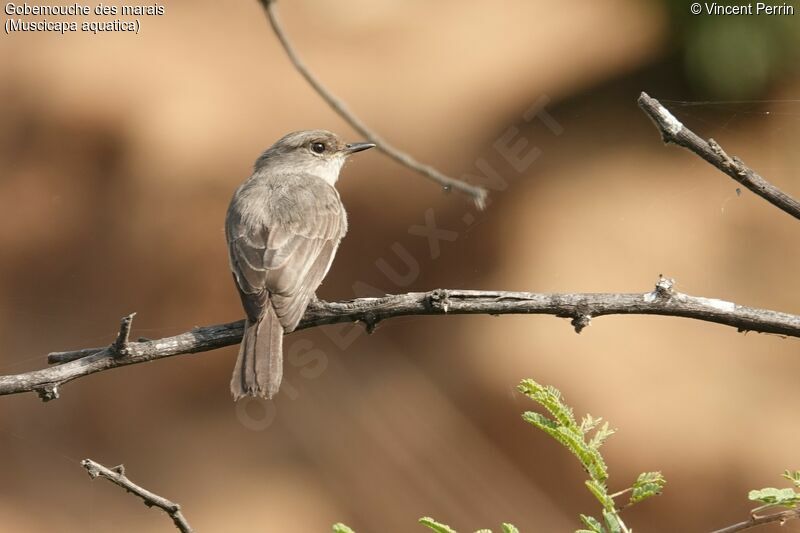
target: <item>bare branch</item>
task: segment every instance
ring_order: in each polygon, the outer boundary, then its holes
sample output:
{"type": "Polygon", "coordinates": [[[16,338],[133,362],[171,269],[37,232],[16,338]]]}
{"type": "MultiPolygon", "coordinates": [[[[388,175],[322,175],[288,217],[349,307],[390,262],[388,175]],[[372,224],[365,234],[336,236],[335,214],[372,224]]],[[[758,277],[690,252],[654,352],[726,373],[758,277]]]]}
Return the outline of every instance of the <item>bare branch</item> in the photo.
{"type": "Polygon", "coordinates": [[[712,532],[713,533],[732,533],[749,529],[762,525],[772,523],[778,523],[782,525],[786,522],[793,519],[800,519],[800,508],[778,512],[773,514],[760,516],[753,515],[750,519],[712,532]]]}
{"type": "MultiPolygon", "coordinates": [[[[682,317],[727,325],[741,330],[800,337],[800,316],[769,310],[752,308],[721,300],[687,295],[674,290],[672,280],[661,277],[652,292],[622,294],[602,293],[550,294],[516,292],[460,290],[437,290],[335,302],[315,301],[310,305],[297,329],[347,322],[362,322],[369,332],[382,320],[399,316],[461,314],[546,314],[569,319],[578,334],[594,317],[616,314],[638,314],[682,317]]],[[[64,364],[17,375],[0,376],[0,395],[35,391],[45,400],[57,399],[59,386],[74,379],[114,368],[173,356],[207,351],[239,343],[243,333],[243,321],[202,327],[171,337],[127,343],[126,356],[115,356],[114,346],[78,350],[73,352],[58,352],[50,355],[49,362],[64,364]]]]}
{"type": "Polygon", "coordinates": [[[771,184],[736,157],[730,157],[714,139],[704,140],[681,123],[657,100],[642,92],[638,100],[638,104],[642,109],[653,121],[660,132],[665,143],[673,143],[689,149],[751,191],[760,196],[775,206],[796,218],[800,220],[800,202],[771,184]]]}
{"type": "Polygon", "coordinates": [[[439,184],[447,190],[454,189],[471,195],[479,209],[484,209],[487,193],[485,189],[445,175],[431,166],[419,162],[408,154],[396,148],[372,130],[349,110],[345,103],[335,96],[326,88],[322,84],[301,60],[288,38],[279,21],[275,9],[275,0],[259,0],[276,35],[293,65],[319,95],[327,102],[330,107],[367,140],[376,144],[379,150],[399,163],[425,176],[439,184]]]}
{"type": "Polygon", "coordinates": [[[192,533],[192,529],[181,512],[180,505],[151,492],[146,489],[135,484],[126,477],[124,466],[120,465],[110,469],[90,459],[84,459],[80,464],[85,468],[92,479],[103,477],[142,499],[146,506],[151,507],[157,507],[165,511],[172,519],[177,529],[184,533],[192,533]]]}

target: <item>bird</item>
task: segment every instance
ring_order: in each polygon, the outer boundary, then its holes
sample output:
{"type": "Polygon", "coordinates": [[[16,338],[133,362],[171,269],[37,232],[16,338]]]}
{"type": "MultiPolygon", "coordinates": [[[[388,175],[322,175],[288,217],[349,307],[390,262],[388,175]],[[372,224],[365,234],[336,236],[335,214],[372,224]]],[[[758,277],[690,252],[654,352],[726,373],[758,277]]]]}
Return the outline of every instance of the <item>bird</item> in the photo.
{"type": "Polygon", "coordinates": [[[260,155],[255,162],[253,172],[234,192],[226,214],[225,229],[230,267],[246,317],[243,336],[230,385],[234,401],[249,396],[271,399],[278,393],[283,373],[283,336],[296,328],[331,265],[339,245],[347,230],[347,215],[335,185],[342,167],[349,156],[376,146],[373,142],[344,143],[336,134],[326,130],[304,130],[286,134],[260,155]]]}

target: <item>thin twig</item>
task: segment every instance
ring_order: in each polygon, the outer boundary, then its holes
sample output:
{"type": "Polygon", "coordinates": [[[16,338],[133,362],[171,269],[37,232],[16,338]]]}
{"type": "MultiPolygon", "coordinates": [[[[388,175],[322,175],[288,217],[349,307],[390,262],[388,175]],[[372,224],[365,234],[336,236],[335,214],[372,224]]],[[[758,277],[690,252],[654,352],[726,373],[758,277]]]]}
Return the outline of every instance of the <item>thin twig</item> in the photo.
{"type": "Polygon", "coordinates": [[[628,488],[624,489],[610,495],[611,500],[612,499],[616,499],[616,498],[634,490],[632,486],[628,488]]]}
{"type": "Polygon", "coordinates": [[[487,193],[485,189],[445,175],[433,167],[419,162],[410,155],[396,148],[371,129],[350,111],[346,104],[330,92],[316,77],[302,61],[291,43],[278,19],[275,9],[275,0],[259,0],[276,35],[293,65],[318,94],[322,97],[335,112],[369,141],[375,143],[378,149],[399,163],[425,176],[443,186],[446,190],[455,189],[471,195],[479,209],[484,209],[487,193]]]}
{"type": "MultiPolygon", "coordinates": [[[[585,293],[565,294],[461,290],[437,290],[335,302],[315,301],[310,305],[297,329],[347,322],[362,322],[370,331],[382,320],[401,316],[459,314],[547,314],[569,319],[576,332],[582,331],[594,317],[616,314],[638,314],[682,317],[727,325],[741,330],[800,337],[800,316],[769,310],[752,308],[721,300],[687,295],[674,290],[672,280],[661,277],[652,292],[620,294],[585,293]]],[[[0,395],[36,392],[45,400],[58,398],[58,387],[76,378],[118,367],[179,355],[203,352],[239,343],[243,333],[243,321],[229,323],[202,327],[171,337],[139,342],[128,342],[126,356],[115,357],[113,347],[84,349],[73,352],[58,352],[49,359],[51,363],[69,361],[53,367],[15,375],[0,376],[0,395]]]]}
{"type": "Polygon", "coordinates": [[[724,528],[713,531],[712,533],[732,533],[749,529],[762,525],[770,523],[778,523],[782,525],[789,520],[800,519],[800,508],[783,511],[768,515],[759,516],[753,515],[749,520],[740,522],[724,528]]]}
{"type": "Polygon", "coordinates": [[[736,157],[730,157],[714,139],[704,140],[685,126],[676,118],[657,100],[642,92],[638,100],[638,104],[642,109],[653,121],[660,132],[665,143],[673,143],[689,149],[751,191],[760,196],[775,206],[796,218],[800,220],[800,202],[771,184],[736,157]]]}
{"type": "Polygon", "coordinates": [[[193,530],[182,514],[180,509],[180,505],[151,492],[140,486],[135,484],[126,477],[124,466],[120,465],[110,469],[90,459],[84,459],[80,464],[85,468],[92,479],[103,477],[142,499],[146,506],[151,507],[158,507],[167,513],[173,521],[177,529],[184,533],[192,533],[193,530]]]}

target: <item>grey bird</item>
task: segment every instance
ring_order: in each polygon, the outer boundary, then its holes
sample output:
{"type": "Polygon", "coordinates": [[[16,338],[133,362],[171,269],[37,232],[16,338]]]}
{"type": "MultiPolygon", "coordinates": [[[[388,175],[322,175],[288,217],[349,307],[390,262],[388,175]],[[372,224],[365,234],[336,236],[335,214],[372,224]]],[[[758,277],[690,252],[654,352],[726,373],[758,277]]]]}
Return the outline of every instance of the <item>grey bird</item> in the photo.
{"type": "Polygon", "coordinates": [[[284,334],[294,330],[330,267],[340,242],[347,230],[346,213],[335,185],[342,167],[349,155],[376,146],[366,142],[345,144],[333,133],[323,130],[291,132],[280,139],[256,160],[253,174],[235,190],[226,215],[225,228],[231,270],[246,314],[245,331],[231,382],[231,391],[235,401],[247,395],[271,399],[279,390],[283,369],[282,343],[284,334]]]}

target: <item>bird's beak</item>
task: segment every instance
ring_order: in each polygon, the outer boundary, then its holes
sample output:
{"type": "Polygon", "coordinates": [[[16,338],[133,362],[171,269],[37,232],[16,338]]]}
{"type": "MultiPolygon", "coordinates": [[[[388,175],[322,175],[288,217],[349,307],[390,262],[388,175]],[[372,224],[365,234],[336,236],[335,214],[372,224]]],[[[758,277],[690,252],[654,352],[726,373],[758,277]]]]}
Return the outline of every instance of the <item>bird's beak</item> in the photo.
{"type": "Polygon", "coordinates": [[[353,143],[345,145],[345,153],[348,155],[375,147],[376,145],[375,143],[367,142],[360,142],[358,143],[353,143]]]}

